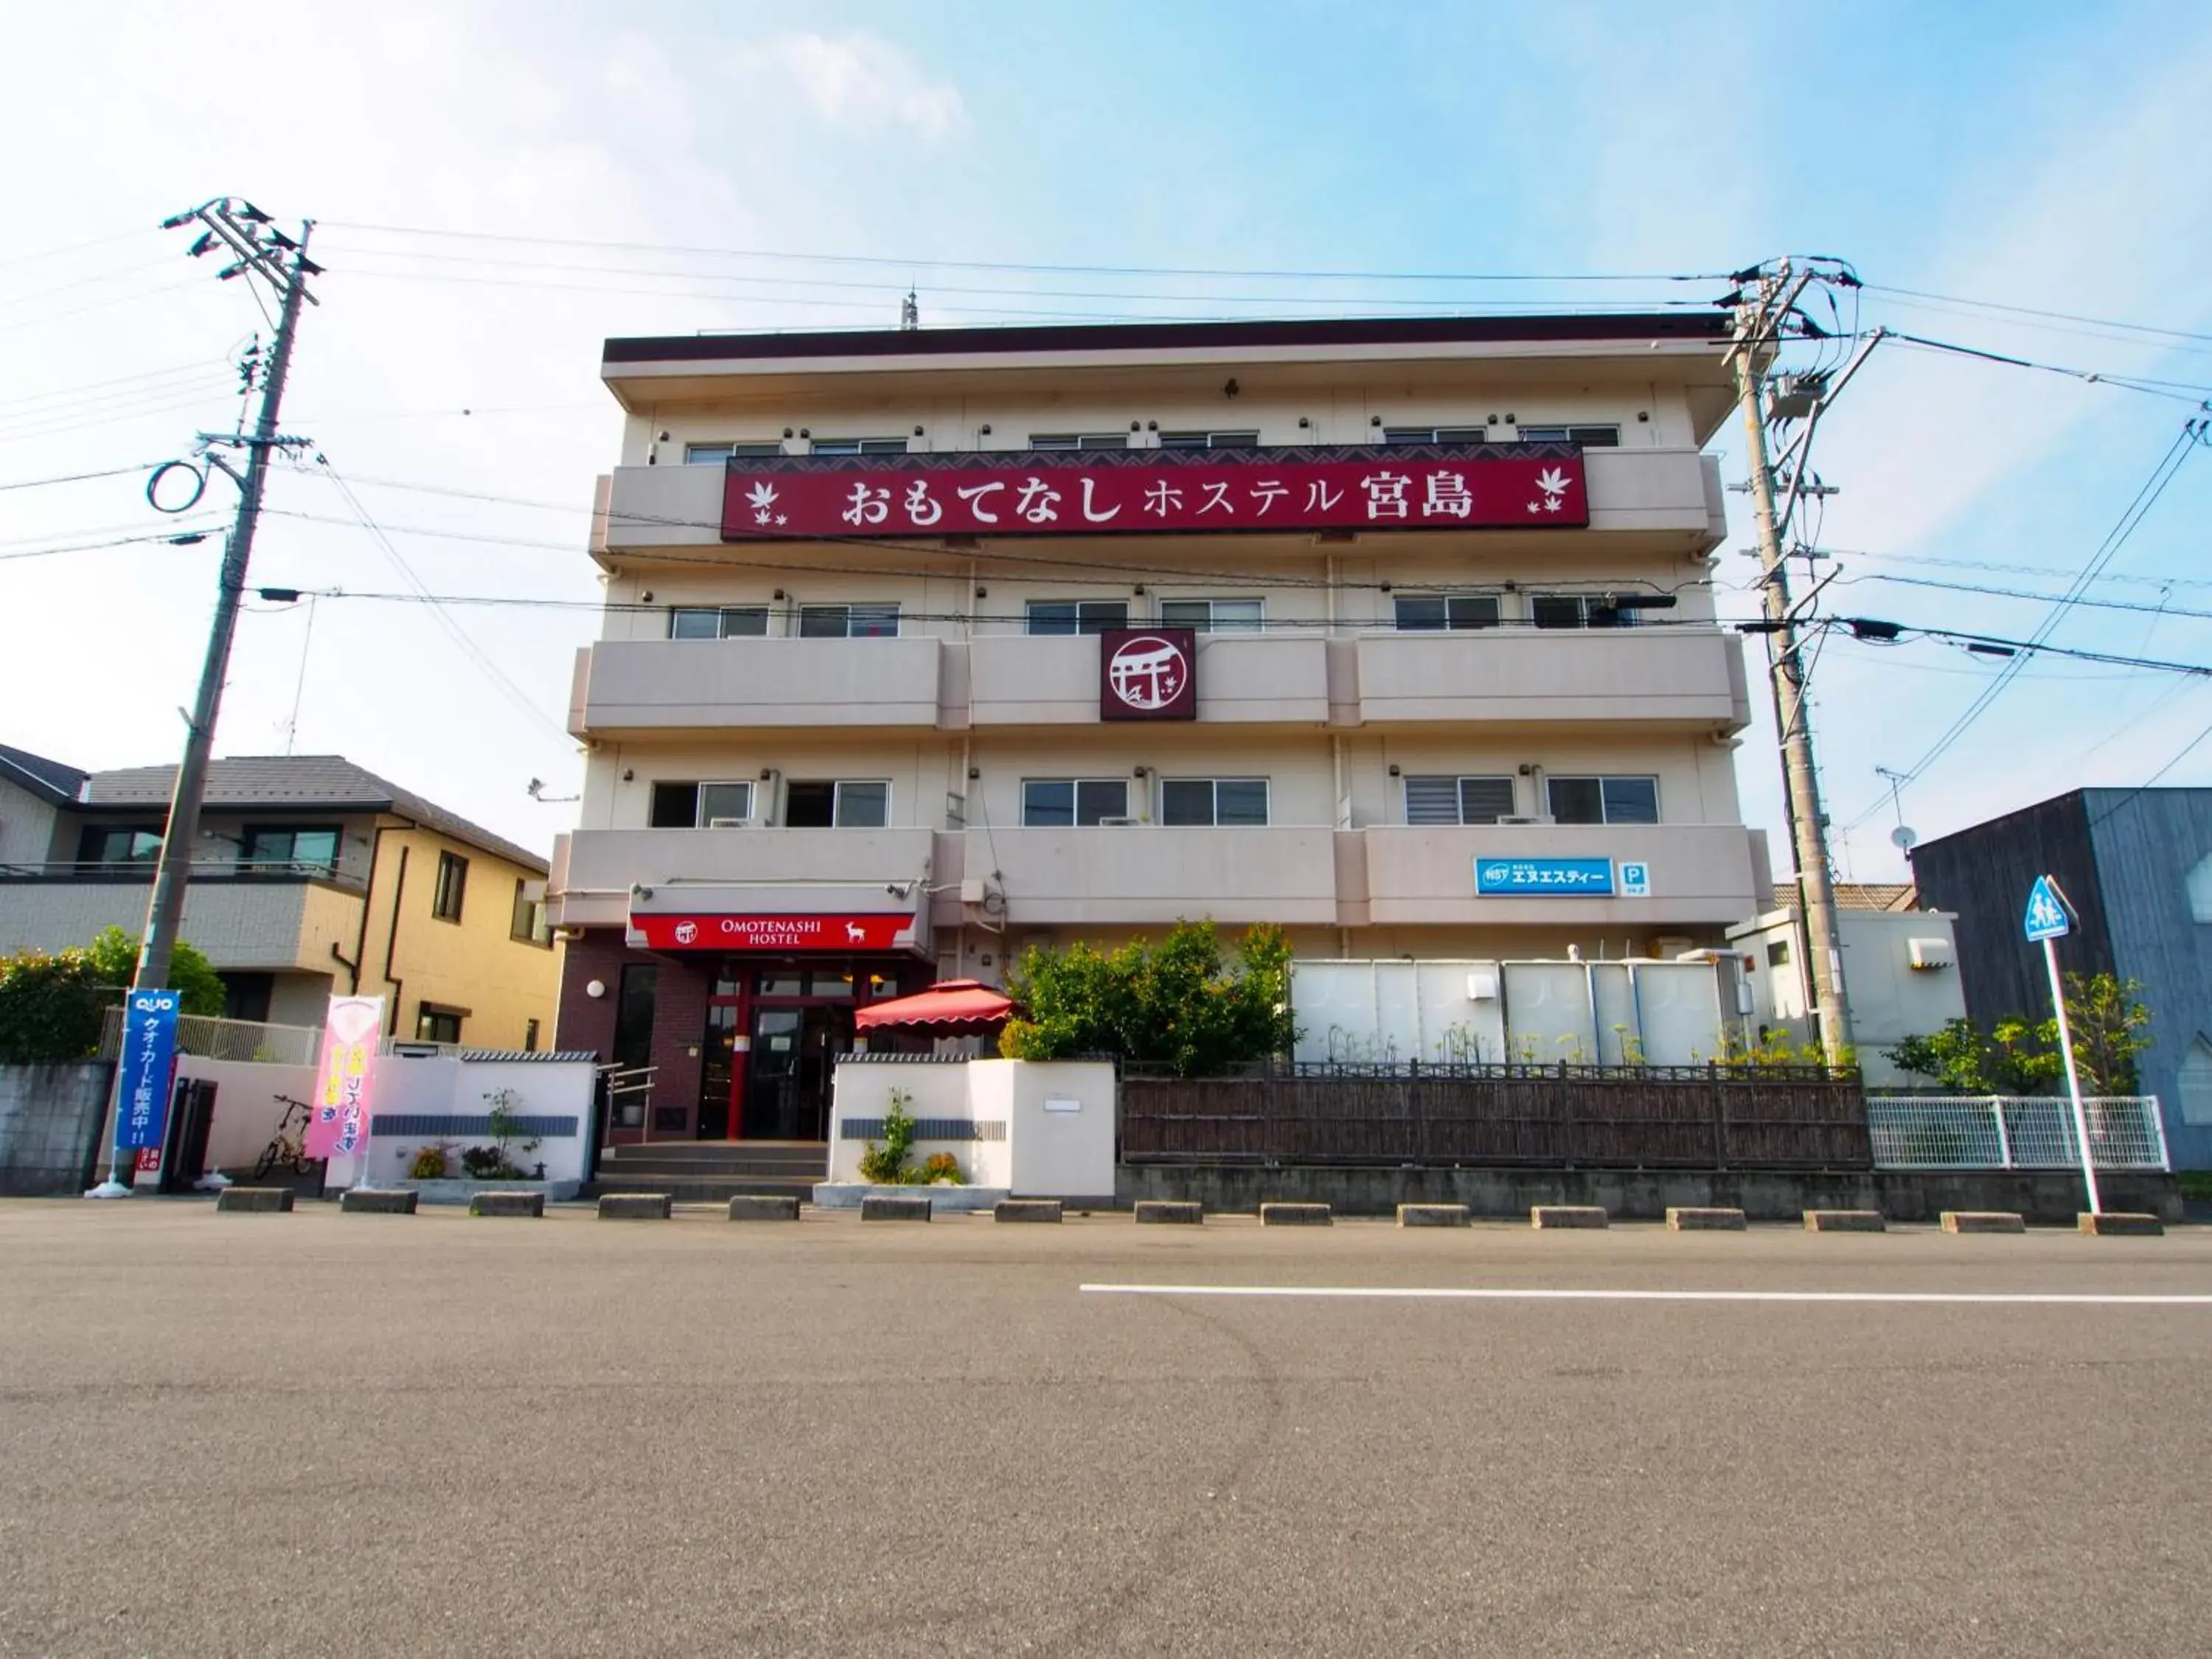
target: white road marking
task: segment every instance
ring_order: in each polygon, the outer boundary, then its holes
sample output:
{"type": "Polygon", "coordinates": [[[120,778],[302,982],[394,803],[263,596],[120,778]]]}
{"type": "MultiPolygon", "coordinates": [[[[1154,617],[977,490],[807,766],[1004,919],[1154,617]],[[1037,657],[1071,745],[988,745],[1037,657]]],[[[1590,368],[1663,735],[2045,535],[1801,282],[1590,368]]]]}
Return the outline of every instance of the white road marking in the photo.
{"type": "Polygon", "coordinates": [[[1079,1293],[1118,1296],[1182,1296],[1299,1298],[1721,1303],[2082,1305],[2088,1306],[2212,1306],[2212,1293],[2154,1293],[1957,1292],[1595,1289],[1528,1287],[1443,1287],[1082,1284],[1079,1293]]]}

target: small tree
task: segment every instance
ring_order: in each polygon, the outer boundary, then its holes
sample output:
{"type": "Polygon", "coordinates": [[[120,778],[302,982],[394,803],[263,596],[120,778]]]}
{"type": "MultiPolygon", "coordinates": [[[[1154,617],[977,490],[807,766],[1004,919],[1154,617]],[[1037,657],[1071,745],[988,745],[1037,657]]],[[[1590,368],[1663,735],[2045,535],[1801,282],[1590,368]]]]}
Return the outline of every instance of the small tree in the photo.
{"type": "Polygon", "coordinates": [[[100,977],[83,951],[71,951],[52,955],[28,951],[0,959],[0,1063],[48,1064],[76,1060],[93,1054],[100,1043],[105,1010],[119,1000],[117,992],[100,977]]]}
{"type": "Polygon", "coordinates": [[[1289,1006],[1291,950],[1280,927],[1262,925],[1247,931],[1229,962],[1213,921],[1179,921],[1158,946],[1135,940],[1106,954],[1081,943],[1060,951],[1032,946],[1013,974],[1012,989],[1029,1017],[1010,1022],[1000,1036],[1000,1053],[1009,1058],[1052,1060],[1091,1052],[1113,1053],[1130,1060],[1165,1065],[1181,1075],[1196,1075],[1287,1052],[1296,1037],[1289,1006]]]}
{"type": "MultiPolygon", "coordinates": [[[[206,957],[190,943],[180,939],[173,945],[167,987],[180,993],[182,1014],[200,1017],[222,1017],[226,1006],[226,988],[206,957]]],[[[110,926],[95,937],[84,951],[102,984],[127,988],[135,977],[141,944],[118,927],[110,926]]]]}
{"type": "Polygon", "coordinates": [[[2139,1086],[2136,1060],[2149,1045],[2150,1013],[2140,1000],[2141,983],[2131,978],[2122,981],[2108,972],[2090,975],[2069,974],[2064,977],[2066,1011],[2082,1092],[2093,1096],[2134,1094],[2139,1086]]]}
{"type": "MultiPolygon", "coordinates": [[[[1954,1019],[1932,1036],[1911,1036],[1886,1053],[1901,1070],[1929,1077],[1964,1094],[2031,1094],[2055,1091],[2065,1081],[2056,1018],[2035,1021],[2016,1014],[1998,1019],[1985,1034],[1965,1018],[1954,1019]]],[[[2150,1014],[2139,999],[2140,983],[2102,974],[2065,975],[2065,1008],[2083,1092],[2093,1095],[2133,1093],[2136,1085],[2136,1059],[2148,1045],[2150,1014]]]]}

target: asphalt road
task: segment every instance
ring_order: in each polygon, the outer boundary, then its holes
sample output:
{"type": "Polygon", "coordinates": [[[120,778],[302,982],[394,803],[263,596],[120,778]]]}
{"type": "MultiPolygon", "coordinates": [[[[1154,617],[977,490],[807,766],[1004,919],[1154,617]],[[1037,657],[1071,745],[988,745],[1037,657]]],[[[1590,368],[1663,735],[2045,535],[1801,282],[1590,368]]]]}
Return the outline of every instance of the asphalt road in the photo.
{"type": "Polygon", "coordinates": [[[705,1212],[647,1224],[337,1215],[217,1216],[205,1202],[0,1203],[0,1655],[842,1654],[2181,1654],[2212,1647],[2212,1304],[1196,1297],[1085,1293],[1088,1284],[2212,1295],[2212,1229],[2136,1241],[2071,1236],[1534,1234],[1524,1230],[1136,1228],[1122,1217],[1016,1229],[981,1220],[733,1225],[705,1212]]]}

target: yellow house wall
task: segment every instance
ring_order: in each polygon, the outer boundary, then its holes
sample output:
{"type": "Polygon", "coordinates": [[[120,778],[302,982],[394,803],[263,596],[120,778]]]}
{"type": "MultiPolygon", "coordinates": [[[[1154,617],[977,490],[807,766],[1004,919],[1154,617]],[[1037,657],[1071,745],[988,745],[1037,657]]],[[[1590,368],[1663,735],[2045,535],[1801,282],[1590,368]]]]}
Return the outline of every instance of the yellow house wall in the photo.
{"type": "Polygon", "coordinates": [[[471,1047],[523,1048],[528,1020],[539,1021],[539,1048],[551,1047],[560,979],[561,945],[546,948],[510,937],[515,880],[540,880],[538,873],[483,849],[425,830],[387,823],[375,852],[375,872],[360,961],[362,994],[389,998],[387,1028],[404,1039],[415,1036],[417,1015],[424,1001],[470,1011],[461,1025],[461,1041],[471,1047]],[[450,851],[469,860],[462,913],[458,923],[436,918],[433,910],[441,851],[450,851]]]}

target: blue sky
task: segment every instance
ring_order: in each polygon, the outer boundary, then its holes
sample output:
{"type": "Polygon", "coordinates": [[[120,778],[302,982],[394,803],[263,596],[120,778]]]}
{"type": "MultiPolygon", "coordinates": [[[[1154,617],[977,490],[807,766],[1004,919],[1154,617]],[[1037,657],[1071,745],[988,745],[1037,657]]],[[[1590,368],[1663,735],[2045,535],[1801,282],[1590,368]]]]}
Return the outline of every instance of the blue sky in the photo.
{"type": "MultiPolygon", "coordinates": [[[[224,753],[281,750],[296,691],[300,750],[343,752],[532,845],[547,845],[567,811],[523,795],[532,775],[565,793],[578,769],[560,725],[573,648],[592,635],[582,509],[617,428],[593,370],[605,334],[890,321],[908,280],[942,323],[1051,313],[1204,315],[1707,296],[1719,285],[1422,283],[953,270],[918,262],[1403,272],[1708,273],[1793,250],[1847,256],[1869,283],[2212,335],[2212,202],[2201,163],[2212,132],[2212,13],[2192,4],[1779,7],[1166,5],[531,7],[477,3],[244,9],[220,33],[169,7],[23,17],[0,80],[0,140],[49,164],[21,177],[0,281],[0,485],[161,459],[232,415],[221,360],[260,319],[153,225],[173,210],[226,191],[318,220],[325,304],[307,322],[287,425],[313,434],[389,543],[389,555],[327,477],[279,477],[255,565],[257,580],[365,591],[429,591],[568,599],[575,610],[331,600],[246,618],[220,735],[224,753]],[[676,247],[851,255],[885,264],[690,258],[676,247]],[[624,249],[406,235],[370,226],[637,244],[624,249]]],[[[2019,637],[2044,617],[2040,603],[1881,582],[1881,574],[2054,593],[2109,529],[2190,412],[2187,404],[1884,345],[1825,428],[1814,465],[1835,486],[1820,540],[1850,551],[1833,609],[2019,637]]],[[[196,671],[216,553],[213,543],[0,557],[1,738],[89,767],[168,758],[196,671]]],[[[2039,663],[1905,797],[1905,817],[1929,836],[2081,783],[2140,783],[2212,720],[2202,682],[2094,665],[2039,663]]],[[[1835,641],[1819,665],[1820,751],[1837,821],[1872,814],[1842,849],[1848,875],[1897,875],[1881,766],[1906,766],[1996,668],[1934,643],[1886,650],[1835,641]]],[[[1869,295],[1866,320],[2057,363],[2212,383],[2212,337],[2177,338],[1869,295]]],[[[2117,603],[2212,610],[2203,542],[2212,459],[2183,471],[2094,592],[2117,603]]],[[[0,556],[157,529],[127,477],[0,493],[0,556]]],[[[2212,663],[2204,620],[2115,609],[2069,616],[2057,639],[2081,647],[2212,663]]],[[[1753,821],[1778,822],[1771,732],[1749,732],[1738,768],[1753,821]]],[[[2166,779],[2212,783],[2212,740],[2166,779]]]]}

